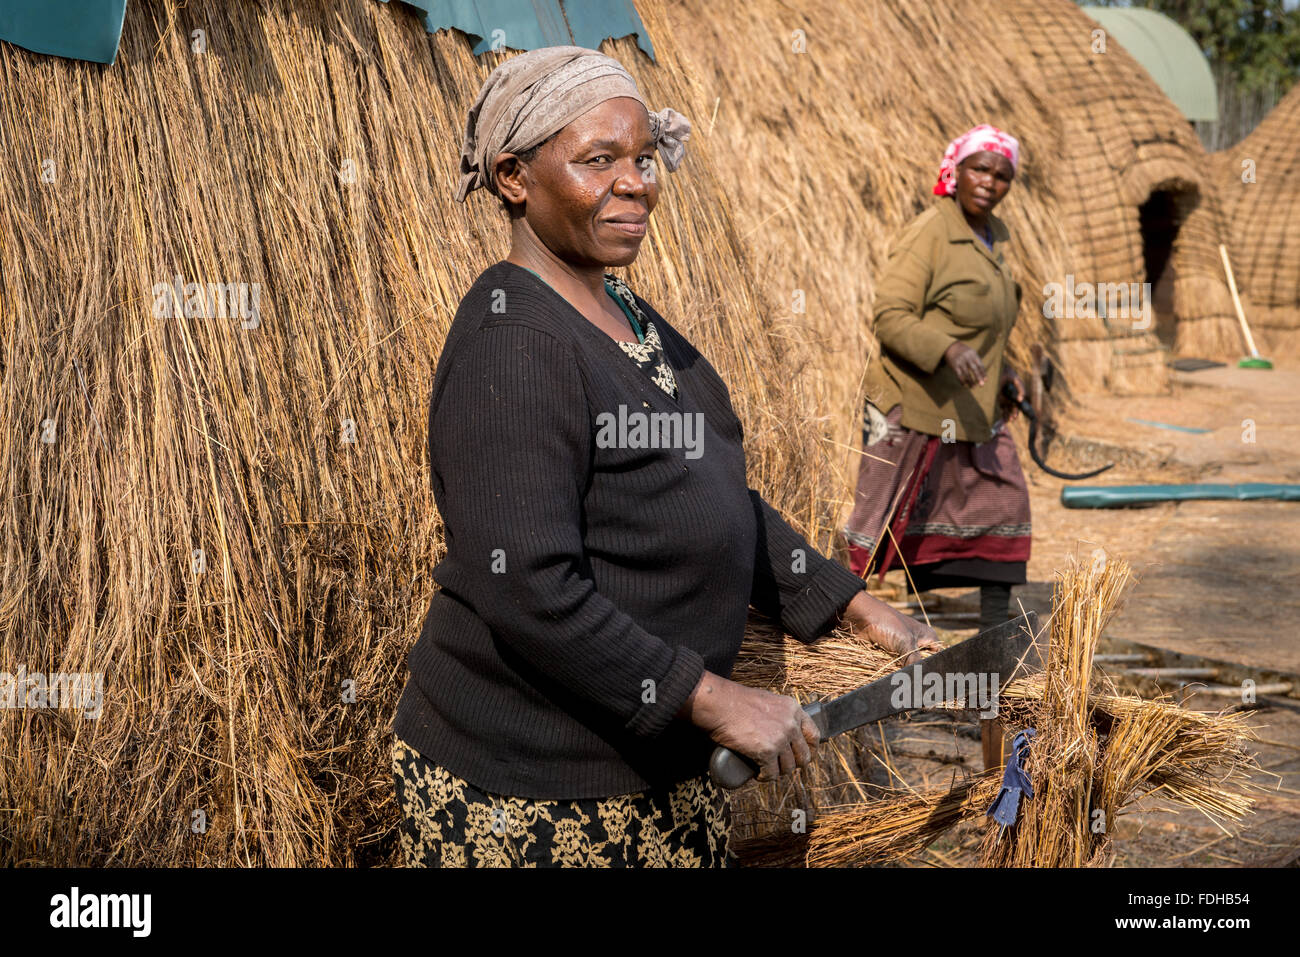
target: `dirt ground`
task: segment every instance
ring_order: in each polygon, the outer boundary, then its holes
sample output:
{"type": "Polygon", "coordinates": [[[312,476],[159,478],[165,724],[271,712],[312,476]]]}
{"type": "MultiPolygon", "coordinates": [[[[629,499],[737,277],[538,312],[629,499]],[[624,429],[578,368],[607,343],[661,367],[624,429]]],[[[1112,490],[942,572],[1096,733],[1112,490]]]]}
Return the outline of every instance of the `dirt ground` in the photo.
{"type": "MultiPolygon", "coordinates": [[[[1262,686],[1289,683],[1291,689],[1262,697],[1253,713],[1260,766],[1256,809],[1238,835],[1229,835],[1196,813],[1153,799],[1119,819],[1117,866],[1296,866],[1300,856],[1300,641],[1293,626],[1300,612],[1300,503],[1224,501],[1170,503],[1139,509],[1078,510],[1062,507],[1059,493],[1065,484],[1038,469],[1025,458],[1035,532],[1028,584],[1014,593],[1025,607],[1049,613],[1052,575],[1072,554],[1090,558],[1097,547],[1131,562],[1139,578],[1103,640],[1102,652],[1148,655],[1144,665],[1213,668],[1210,684],[1238,686],[1247,677],[1262,686]]],[[[1117,467],[1085,484],[1300,482],[1300,365],[1279,363],[1272,372],[1223,367],[1174,375],[1171,394],[1145,397],[1090,396],[1062,423],[1047,456],[1050,465],[1077,471],[1117,460],[1117,467]],[[1131,419],[1209,430],[1195,433],[1165,429],[1131,419]]],[[[877,750],[889,750],[887,776],[912,786],[943,784],[962,768],[982,768],[980,743],[971,723],[903,720],[887,723],[877,750]]],[[[936,627],[964,636],[973,634],[979,596],[972,590],[948,590],[923,596],[936,627]]],[[[979,833],[974,825],[956,829],[919,859],[939,867],[974,864],[979,833]]],[[[1186,695],[1186,706],[1217,711],[1241,700],[1196,690],[1205,683],[1163,682],[1164,691],[1186,695]]],[[[1103,665],[1117,674],[1129,664],[1103,665]]]]}

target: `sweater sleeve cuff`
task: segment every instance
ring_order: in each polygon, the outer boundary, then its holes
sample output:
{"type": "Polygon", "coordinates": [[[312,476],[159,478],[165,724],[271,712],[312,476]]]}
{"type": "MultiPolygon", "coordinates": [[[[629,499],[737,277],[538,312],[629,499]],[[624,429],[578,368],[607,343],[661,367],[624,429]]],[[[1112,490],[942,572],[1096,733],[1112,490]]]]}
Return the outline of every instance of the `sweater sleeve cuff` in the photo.
{"type": "Polygon", "coordinates": [[[696,650],[679,646],[666,673],[653,688],[643,688],[642,704],[625,726],[628,731],[645,738],[654,738],[666,729],[685,703],[699,682],[705,670],[704,659],[696,650]]]}
{"type": "Polygon", "coordinates": [[[856,594],[866,588],[866,582],[834,560],[827,559],[804,589],[781,612],[782,625],[789,634],[805,644],[811,644],[828,632],[836,625],[842,612],[856,594]]]}

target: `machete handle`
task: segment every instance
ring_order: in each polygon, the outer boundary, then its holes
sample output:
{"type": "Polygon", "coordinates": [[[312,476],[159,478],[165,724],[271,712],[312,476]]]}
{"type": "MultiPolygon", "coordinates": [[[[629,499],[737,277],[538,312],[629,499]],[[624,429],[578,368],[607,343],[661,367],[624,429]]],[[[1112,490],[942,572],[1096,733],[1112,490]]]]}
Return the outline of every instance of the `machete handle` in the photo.
{"type": "Polygon", "coordinates": [[[1027,398],[1018,400],[1016,386],[1014,382],[1009,381],[1004,384],[1001,394],[1014,406],[1018,408],[1031,420],[1036,419],[1035,411],[1027,398]]]}
{"type": "MultiPolygon", "coordinates": [[[[709,763],[709,773],[714,782],[720,786],[729,790],[736,790],[758,775],[760,769],[750,759],[727,748],[720,746],[714,750],[709,763]]],[[[823,704],[819,701],[813,701],[804,707],[805,712],[818,727],[820,733],[824,734],[824,724],[820,716],[823,704]]]]}

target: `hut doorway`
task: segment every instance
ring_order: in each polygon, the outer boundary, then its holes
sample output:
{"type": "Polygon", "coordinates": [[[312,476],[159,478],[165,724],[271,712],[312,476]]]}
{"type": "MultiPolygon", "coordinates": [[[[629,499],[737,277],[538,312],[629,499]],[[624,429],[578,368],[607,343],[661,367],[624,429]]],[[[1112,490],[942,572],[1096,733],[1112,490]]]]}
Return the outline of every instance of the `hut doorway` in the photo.
{"type": "Polygon", "coordinates": [[[1145,271],[1144,281],[1150,284],[1150,296],[1155,335],[1165,347],[1172,349],[1175,337],[1177,320],[1174,307],[1174,288],[1176,276],[1174,265],[1173,249],[1188,201],[1193,199],[1189,194],[1171,189],[1155,189],[1138,209],[1145,271]]]}

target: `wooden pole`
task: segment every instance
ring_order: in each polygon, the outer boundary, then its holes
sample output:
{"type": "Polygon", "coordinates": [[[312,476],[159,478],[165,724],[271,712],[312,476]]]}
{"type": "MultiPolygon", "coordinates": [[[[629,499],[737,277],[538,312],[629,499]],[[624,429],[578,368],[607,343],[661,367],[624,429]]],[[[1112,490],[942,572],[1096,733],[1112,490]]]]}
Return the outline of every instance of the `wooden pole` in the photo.
{"type": "Polygon", "coordinates": [[[1246,319],[1225,244],[1220,244],[1219,248],[1236,313],[1243,331],[1249,352],[1254,359],[1260,357],[1246,319]]]}
{"type": "Polygon", "coordinates": [[[981,719],[981,739],[983,755],[983,762],[985,770],[993,768],[1002,768],[1005,764],[1005,738],[1003,722],[999,716],[991,719],[981,719]]]}

